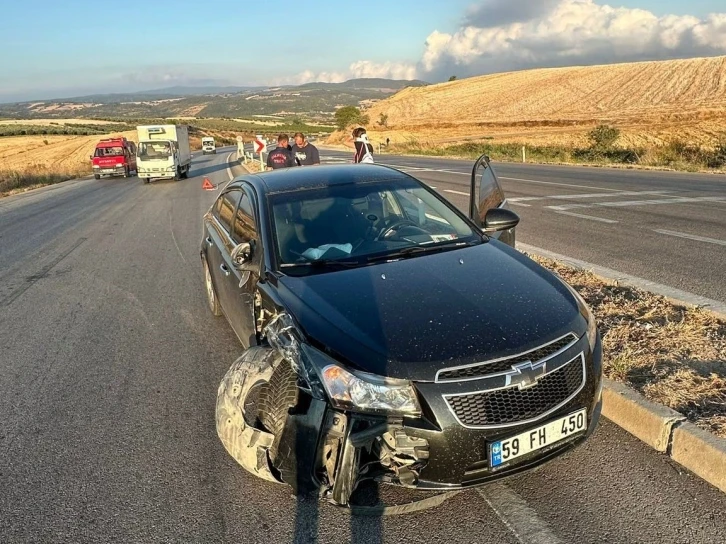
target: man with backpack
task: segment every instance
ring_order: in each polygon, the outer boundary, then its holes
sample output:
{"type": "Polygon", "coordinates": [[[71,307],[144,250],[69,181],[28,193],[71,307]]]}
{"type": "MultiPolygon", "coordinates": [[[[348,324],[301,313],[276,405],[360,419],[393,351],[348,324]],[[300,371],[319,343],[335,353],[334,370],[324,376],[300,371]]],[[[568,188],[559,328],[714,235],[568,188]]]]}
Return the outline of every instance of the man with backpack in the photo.
{"type": "Polygon", "coordinates": [[[351,136],[346,140],[345,145],[355,149],[354,163],[373,163],[373,146],[369,141],[367,136],[366,129],[362,127],[354,129],[351,136]]]}

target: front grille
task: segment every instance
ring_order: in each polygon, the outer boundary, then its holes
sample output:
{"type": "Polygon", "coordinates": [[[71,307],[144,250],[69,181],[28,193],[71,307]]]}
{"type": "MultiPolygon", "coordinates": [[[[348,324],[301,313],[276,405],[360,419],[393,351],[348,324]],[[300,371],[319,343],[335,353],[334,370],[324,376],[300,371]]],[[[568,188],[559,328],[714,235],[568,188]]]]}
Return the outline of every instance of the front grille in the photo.
{"type": "Polygon", "coordinates": [[[469,366],[449,369],[439,371],[436,382],[455,381],[480,378],[489,375],[508,371],[512,369],[513,365],[528,361],[535,363],[551,356],[569,346],[577,341],[577,337],[573,334],[568,334],[562,338],[528,352],[500,360],[488,362],[484,362],[469,366]]]}
{"type": "Polygon", "coordinates": [[[561,406],[578,392],[584,381],[584,359],[579,355],[577,358],[540,379],[535,386],[522,390],[515,386],[503,389],[466,395],[452,396],[446,398],[451,409],[462,425],[469,427],[495,427],[521,423],[541,417],[561,406]]]}

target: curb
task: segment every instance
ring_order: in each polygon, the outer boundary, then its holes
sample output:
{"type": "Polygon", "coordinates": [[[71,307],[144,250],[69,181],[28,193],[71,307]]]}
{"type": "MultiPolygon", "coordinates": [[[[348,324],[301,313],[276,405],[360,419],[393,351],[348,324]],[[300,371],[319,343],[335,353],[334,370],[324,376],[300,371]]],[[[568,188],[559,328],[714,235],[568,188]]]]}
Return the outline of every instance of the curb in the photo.
{"type": "Polygon", "coordinates": [[[715,436],[689,422],[685,422],[675,428],[672,439],[671,458],[700,477],[726,493],[726,441],[715,436]]]}
{"type": "Polygon", "coordinates": [[[622,384],[604,378],[603,397],[603,415],[659,452],[666,453],[671,442],[674,426],[686,420],[685,416],[667,407],[651,402],[634,390],[622,384]]]}

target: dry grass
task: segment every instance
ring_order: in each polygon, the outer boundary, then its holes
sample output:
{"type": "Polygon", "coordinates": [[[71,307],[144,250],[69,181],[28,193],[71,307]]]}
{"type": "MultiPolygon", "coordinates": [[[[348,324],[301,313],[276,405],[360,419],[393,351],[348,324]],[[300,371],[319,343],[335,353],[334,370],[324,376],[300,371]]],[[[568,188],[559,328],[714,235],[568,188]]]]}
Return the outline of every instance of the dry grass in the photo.
{"type": "Polygon", "coordinates": [[[53,168],[59,171],[85,167],[90,171],[90,161],[89,157],[93,152],[96,144],[100,139],[115,136],[124,136],[131,141],[137,141],[136,131],[127,131],[107,135],[83,136],[27,136],[7,137],[0,139],[0,162],[3,170],[15,170],[20,171],[33,170],[40,167],[53,168]]]}
{"type": "Polygon", "coordinates": [[[369,133],[374,140],[381,141],[388,137],[395,143],[404,143],[412,137],[436,144],[487,137],[502,143],[514,141],[532,145],[582,145],[587,131],[599,123],[616,124],[622,131],[621,145],[632,146],[664,144],[676,137],[692,143],[711,145],[726,125],[726,57],[531,70],[482,76],[418,88],[408,88],[372,106],[366,113],[370,116],[369,133]],[[377,125],[380,114],[387,114],[389,130],[377,125]]]}
{"type": "Polygon", "coordinates": [[[96,143],[102,138],[114,136],[124,136],[130,140],[137,141],[136,131],[128,131],[100,136],[24,136],[0,138],[0,196],[6,196],[39,187],[91,174],[91,162],[89,156],[93,153],[96,143]]]}
{"type": "Polygon", "coordinates": [[[612,379],[626,384],[641,392],[646,398],[677,410],[699,426],[726,438],[726,323],[707,310],[679,306],[660,296],[605,280],[585,271],[575,269],[545,258],[529,255],[534,260],[557,273],[581,294],[596,315],[602,336],[605,374],[612,379]]]}
{"type": "Polygon", "coordinates": [[[87,125],[101,125],[122,124],[110,121],[87,119],[59,119],[50,118],[46,119],[36,119],[14,120],[0,120],[0,125],[35,125],[39,126],[58,125],[72,125],[76,124],[87,125]]]}

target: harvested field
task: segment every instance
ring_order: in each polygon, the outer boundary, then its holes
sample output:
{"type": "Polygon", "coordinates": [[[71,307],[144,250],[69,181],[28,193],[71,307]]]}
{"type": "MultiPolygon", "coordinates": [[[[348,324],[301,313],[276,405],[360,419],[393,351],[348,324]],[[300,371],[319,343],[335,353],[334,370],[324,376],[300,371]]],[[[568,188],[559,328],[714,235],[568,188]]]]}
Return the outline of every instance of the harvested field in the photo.
{"type": "Polygon", "coordinates": [[[481,76],[417,88],[408,88],[374,105],[365,112],[371,117],[367,129],[376,143],[389,137],[392,143],[405,143],[413,138],[428,144],[441,144],[488,138],[500,143],[517,142],[534,145],[583,145],[588,130],[601,123],[616,125],[622,132],[620,146],[663,145],[675,137],[694,144],[711,145],[726,128],[726,56],[717,57],[593,66],[530,70],[481,76]],[[381,114],[387,115],[387,127],[377,125],[381,114]]]}
{"type": "Polygon", "coordinates": [[[121,124],[123,123],[102,120],[86,119],[56,119],[50,118],[48,119],[35,119],[13,120],[0,120],[0,125],[31,125],[35,126],[62,125],[71,125],[75,124],[88,125],[100,125],[121,124]]]}
{"type": "Polygon", "coordinates": [[[670,302],[664,297],[602,279],[589,272],[578,270],[538,256],[528,255],[532,259],[558,274],[582,295],[595,314],[602,335],[605,376],[631,386],[652,401],[671,407],[699,426],[721,437],[726,437],[726,323],[707,310],[680,306],[670,302]]]}
{"type": "Polygon", "coordinates": [[[39,167],[52,167],[59,171],[81,167],[86,167],[90,174],[90,163],[89,156],[93,153],[96,143],[102,138],[117,136],[125,136],[128,140],[137,141],[136,131],[127,131],[114,134],[98,136],[28,136],[8,137],[0,139],[0,170],[16,170],[23,171],[39,167]]]}

